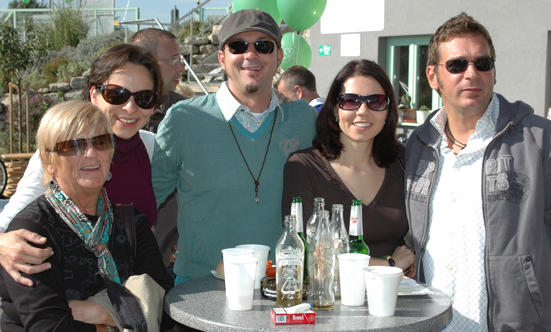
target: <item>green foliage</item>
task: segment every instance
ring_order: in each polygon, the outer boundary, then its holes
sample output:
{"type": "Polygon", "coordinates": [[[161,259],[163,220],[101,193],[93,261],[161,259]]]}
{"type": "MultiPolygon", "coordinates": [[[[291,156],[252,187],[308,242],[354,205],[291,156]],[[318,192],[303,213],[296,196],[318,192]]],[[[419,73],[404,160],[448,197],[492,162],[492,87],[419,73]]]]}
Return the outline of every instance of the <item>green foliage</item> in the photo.
{"type": "Polygon", "coordinates": [[[422,111],[429,111],[430,110],[427,106],[423,105],[424,106],[421,106],[419,110],[422,111]]]}
{"type": "Polygon", "coordinates": [[[24,32],[25,40],[19,35],[18,31],[6,23],[0,23],[0,72],[1,72],[17,80],[17,84],[20,84],[21,80],[26,76],[40,64],[46,52],[44,45],[35,28],[33,23],[32,18],[26,18],[24,26],[24,32]]]}
{"type": "MultiPolygon", "coordinates": [[[[177,39],[179,44],[185,43],[185,40],[190,37],[190,23],[188,19],[180,24],[172,24],[171,32],[175,35],[177,39]]],[[[193,35],[196,35],[212,23],[213,20],[210,17],[208,21],[193,21],[193,35]]],[[[201,35],[203,36],[207,36],[213,31],[208,31],[201,35]]]]}
{"type": "Polygon", "coordinates": [[[81,40],[85,38],[89,29],[89,25],[85,22],[81,9],[76,9],[65,6],[62,2],[55,5],[53,9],[51,19],[49,23],[42,25],[42,29],[43,37],[47,44],[49,50],[59,50],[66,46],[71,46],[75,47],[79,44],[81,40]]]}
{"type": "Polygon", "coordinates": [[[48,2],[46,3],[42,0],[40,2],[40,3],[36,0],[31,0],[27,3],[23,3],[23,1],[19,0],[11,0],[8,5],[8,9],[23,9],[44,8],[48,8],[48,2]]]}
{"type": "Polygon", "coordinates": [[[22,86],[27,86],[28,83],[30,87],[30,88],[35,90],[39,90],[41,88],[45,88],[49,86],[49,82],[47,82],[41,74],[37,71],[36,71],[34,72],[33,72],[22,80],[22,86]]]}
{"type": "Polygon", "coordinates": [[[44,64],[42,72],[42,75],[48,83],[54,83],[58,82],[58,71],[61,66],[65,66],[69,63],[70,59],[64,57],[62,58],[54,58],[51,62],[44,64]]]}
{"type": "Polygon", "coordinates": [[[77,64],[77,63],[73,61],[70,61],[65,64],[61,64],[58,68],[57,75],[57,82],[68,82],[70,81],[72,77],[80,76],[86,69],[85,69],[77,64]]]}

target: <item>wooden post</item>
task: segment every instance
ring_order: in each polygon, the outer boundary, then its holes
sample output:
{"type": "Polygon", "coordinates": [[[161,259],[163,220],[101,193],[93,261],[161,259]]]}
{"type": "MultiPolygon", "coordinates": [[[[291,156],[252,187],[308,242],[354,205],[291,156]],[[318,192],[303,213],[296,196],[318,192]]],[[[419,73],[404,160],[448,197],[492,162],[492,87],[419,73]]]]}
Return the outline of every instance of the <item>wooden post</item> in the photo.
{"type": "Polygon", "coordinates": [[[13,154],[13,149],[14,145],[13,138],[13,129],[14,131],[13,124],[13,99],[12,84],[10,81],[9,86],[9,134],[10,150],[10,154],[13,154]]]}
{"type": "Polygon", "coordinates": [[[29,115],[29,90],[30,84],[28,83],[26,87],[26,124],[27,122],[26,129],[26,152],[29,153],[30,151],[30,127],[31,127],[29,115]]]}

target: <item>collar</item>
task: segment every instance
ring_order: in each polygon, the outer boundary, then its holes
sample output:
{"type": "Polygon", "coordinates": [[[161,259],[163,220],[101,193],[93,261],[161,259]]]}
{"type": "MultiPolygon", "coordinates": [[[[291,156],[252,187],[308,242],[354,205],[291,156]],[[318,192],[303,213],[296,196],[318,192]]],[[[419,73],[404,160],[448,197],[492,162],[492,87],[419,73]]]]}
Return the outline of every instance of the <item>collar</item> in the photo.
{"type": "MultiPolygon", "coordinates": [[[[495,92],[492,95],[491,101],[482,117],[478,120],[476,128],[478,128],[480,124],[486,124],[490,125],[495,129],[497,121],[499,114],[499,100],[495,92]]],[[[431,125],[435,128],[444,139],[444,144],[447,145],[447,138],[445,134],[444,128],[448,118],[444,106],[430,120],[431,125]]]]}
{"type": "Polygon", "coordinates": [[[325,103],[325,98],[321,97],[317,98],[316,98],[312,100],[309,104],[310,106],[314,106],[313,107],[318,105],[321,104],[325,103]]]}
{"type": "MultiPolygon", "coordinates": [[[[227,86],[227,82],[223,82],[220,87],[216,94],[217,102],[222,113],[224,117],[227,122],[233,117],[238,110],[241,110],[252,115],[252,113],[248,107],[239,103],[231,93],[227,86]]],[[[279,104],[277,97],[272,88],[271,95],[271,99],[270,103],[268,107],[261,115],[267,114],[273,111],[279,104]]],[[[281,120],[283,123],[284,117],[284,112],[281,112],[281,120]]]]}

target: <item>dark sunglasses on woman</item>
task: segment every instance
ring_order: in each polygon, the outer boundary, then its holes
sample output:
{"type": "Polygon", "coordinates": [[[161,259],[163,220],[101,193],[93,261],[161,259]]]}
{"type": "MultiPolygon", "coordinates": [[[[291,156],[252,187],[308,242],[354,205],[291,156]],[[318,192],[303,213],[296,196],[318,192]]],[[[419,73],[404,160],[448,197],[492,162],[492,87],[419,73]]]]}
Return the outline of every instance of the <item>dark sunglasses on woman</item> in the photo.
{"type": "Polygon", "coordinates": [[[376,94],[364,96],[358,94],[348,93],[344,93],[339,95],[337,99],[339,107],[343,110],[355,110],[359,109],[364,101],[368,108],[374,111],[383,111],[387,109],[389,105],[389,99],[386,95],[382,94],[376,94]]]}
{"type": "Polygon", "coordinates": [[[113,105],[121,105],[127,102],[131,96],[134,96],[134,99],[137,106],[144,109],[149,109],[154,107],[157,102],[158,96],[157,92],[150,90],[143,90],[132,93],[127,89],[123,87],[117,85],[111,84],[106,85],[97,85],[96,88],[99,91],[106,102],[113,105]]]}
{"type": "Polygon", "coordinates": [[[484,57],[473,60],[475,61],[470,61],[464,59],[459,59],[449,60],[444,64],[439,65],[445,65],[447,71],[453,74],[456,74],[465,72],[471,62],[473,63],[478,71],[485,72],[490,70],[494,68],[495,59],[488,57],[484,57]]]}
{"type": "Polygon", "coordinates": [[[49,152],[55,152],[61,156],[72,156],[81,155],[85,154],[87,147],[87,143],[89,140],[97,151],[103,151],[115,148],[114,145],[113,139],[111,134],[107,133],[90,138],[84,138],[74,139],[56,143],[53,151],[46,150],[49,152]]]}
{"type": "MultiPolygon", "coordinates": [[[[233,54],[242,54],[247,52],[250,42],[238,40],[227,43],[229,52],[233,54]]],[[[270,54],[274,51],[275,47],[275,43],[271,41],[257,41],[253,43],[255,49],[258,53],[265,54],[270,54]]]]}

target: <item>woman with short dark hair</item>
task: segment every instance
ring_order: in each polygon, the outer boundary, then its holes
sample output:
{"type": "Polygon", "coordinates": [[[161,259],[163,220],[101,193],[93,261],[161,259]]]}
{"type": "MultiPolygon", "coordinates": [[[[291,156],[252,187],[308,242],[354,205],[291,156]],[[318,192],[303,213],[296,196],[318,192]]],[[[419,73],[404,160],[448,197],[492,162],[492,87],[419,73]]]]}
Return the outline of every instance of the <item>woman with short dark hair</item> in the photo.
{"type": "Polygon", "coordinates": [[[394,264],[404,270],[411,268],[411,277],[415,274],[414,255],[404,244],[404,237],[408,230],[408,225],[404,201],[404,173],[400,163],[404,148],[396,141],[395,136],[398,116],[395,95],[391,84],[384,70],[374,62],[367,60],[358,60],[350,62],[343,67],[332,83],[325,102],[317,118],[316,133],[312,147],[292,154],[285,165],[284,188],[282,203],[283,215],[288,214],[292,197],[302,197],[305,226],[308,218],[313,213],[313,202],[315,197],[324,197],[327,211],[334,204],[342,204],[344,208],[344,219],[349,220],[351,200],[358,199],[362,201],[363,227],[364,240],[370,249],[370,265],[385,265],[394,264]],[[392,260],[388,261],[380,257],[391,255],[392,260]]]}

